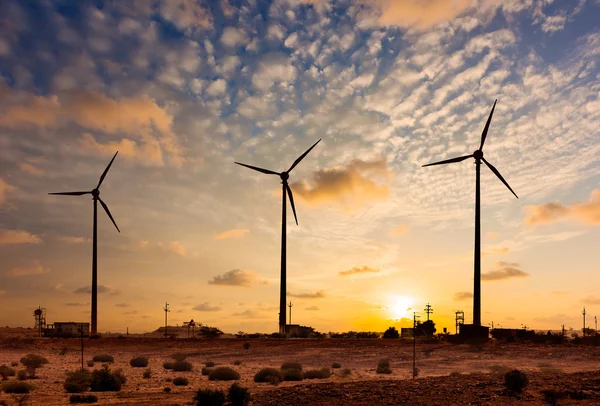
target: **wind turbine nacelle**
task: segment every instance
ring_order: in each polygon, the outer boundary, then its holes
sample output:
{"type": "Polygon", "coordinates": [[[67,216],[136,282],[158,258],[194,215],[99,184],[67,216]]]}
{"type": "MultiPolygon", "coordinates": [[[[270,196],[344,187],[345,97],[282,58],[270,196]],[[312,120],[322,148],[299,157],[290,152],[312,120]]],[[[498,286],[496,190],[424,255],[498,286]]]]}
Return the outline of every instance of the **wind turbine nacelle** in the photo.
{"type": "Polygon", "coordinates": [[[287,172],[283,172],[280,175],[280,179],[281,177],[282,181],[287,182],[288,178],[289,180],[289,174],[287,172]]]}
{"type": "Polygon", "coordinates": [[[91,193],[95,199],[96,198],[100,195],[98,194],[100,194],[99,189],[93,189],[91,192],[91,193]]]}
{"type": "Polygon", "coordinates": [[[483,151],[481,150],[477,150],[473,152],[473,157],[477,160],[481,160],[483,157],[483,151]]]}

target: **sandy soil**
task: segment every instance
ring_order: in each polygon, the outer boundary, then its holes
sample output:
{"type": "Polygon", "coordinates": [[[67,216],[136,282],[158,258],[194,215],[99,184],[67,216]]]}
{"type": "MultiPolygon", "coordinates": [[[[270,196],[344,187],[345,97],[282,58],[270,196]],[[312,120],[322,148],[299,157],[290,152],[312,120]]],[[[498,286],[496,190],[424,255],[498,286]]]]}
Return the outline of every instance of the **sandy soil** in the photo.
{"type": "MultiPolygon", "coordinates": [[[[100,340],[85,340],[85,361],[94,355],[107,353],[114,356],[115,362],[110,368],[122,368],[128,379],[120,393],[98,393],[99,404],[124,405],[188,405],[197,389],[209,387],[227,389],[232,382],[211,382],[199,373],[204,361],[210,360],[220,365],[230,366],[241,374],[241,384],[249,388],[257,405],[326,405],[441,404],[511,404],[524,401],[543,405],[542,389],[560,388],[574,392],[558,404],[581,403],[600,404],[600,348],[594,347],[488,343],[484,345],[421,344],[417,346],[418,380],[411,380],[412,343],[399,340],[354,340],[336,339],[314,340],[249,340],[227,339],[197,341],[185,340],[104,338],[100,340]],[[335,361],[352,370],[350,377],[342,378],[337,369],[331,378],[317,381],[285,382],[277,386],[253,383],[253,375],[263,367],[278,367],[285,361],[299,361],[305,369],[328,367],[335,361]],[[517,368],[529,373],[531,383],[519,400],[504,393],[502,374],[507,368],[517,368]],[[186,353],[194,366],[194,371],[178,373],[164,370],[162,364],[172,353],[186,353]],[[145,368],[131,368],[128,361],[135,356],[149,356],[153,376],[149,379],[141,378],[145,368]],[[389,375],[378,375],[375,371],[378,359],[389,358],[393,372],[389,375]],[[184,375],[191,383],[186,387],[176,387],[165,380],[184,375]],[[252,344],[249,350],[242,349],[245,342],[252,344]],[[171,387],[171,393],[163,393],[165,387],[171,387]],[[243,361],[241,365],[233,366],[235,360],[243,361]],[[448,376],[457,371],[460,376],[448,376]]],[[[27,404],[36,405],[68,405],[68,397],[62,385],[66,371],[76,370],[81,364],[80,343],[79,339],[41,339],[8,337],[0,340],[0,363],[9,365],[28,353],[39,353],[51,362],[38,370],[39,378],[31,382],[36,386],[27,404]],[[68,349],[65,355],[59,355],[63,347],[68,349]]],[[[10,395],[2,393],[0,399],[9,404],[16,404],[10,395]]]]}

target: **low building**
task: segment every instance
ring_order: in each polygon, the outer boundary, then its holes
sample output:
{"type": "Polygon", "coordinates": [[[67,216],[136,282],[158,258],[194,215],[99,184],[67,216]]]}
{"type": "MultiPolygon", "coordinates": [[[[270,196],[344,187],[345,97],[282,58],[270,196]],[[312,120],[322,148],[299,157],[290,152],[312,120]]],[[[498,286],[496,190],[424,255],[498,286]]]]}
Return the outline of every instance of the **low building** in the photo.
{"type": "Polygon", "coordinates": [[[296,338],[307,338],[313,333],[314,329],[311,327],[304,326],[291,324],[287,324],[286,326],[286,330],[285,330],[289,337],[296,338]]]}
{"type": "Polygon", "coordinates": [[[90,333],[90,323],[84,322],[54,322],[53,324],[49,324],[44,331],[44,336],[49,337],[61,337],[65,338],[76,337],[80,337],[83,330],[83,336],[88,337],[90,333]]]}
{"type": "Polygon", "coordinates": [[[406,328],[402,327],[400,336],[403,338],[413,338],[414,336],[414,328],[406,328]]]}

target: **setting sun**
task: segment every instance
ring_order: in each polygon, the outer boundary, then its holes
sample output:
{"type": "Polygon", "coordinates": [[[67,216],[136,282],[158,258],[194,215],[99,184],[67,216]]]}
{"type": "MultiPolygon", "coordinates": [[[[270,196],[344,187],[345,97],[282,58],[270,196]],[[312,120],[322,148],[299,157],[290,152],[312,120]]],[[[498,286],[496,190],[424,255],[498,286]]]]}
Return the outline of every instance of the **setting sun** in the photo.
{"type": "Polygon", "coordinates": [[[394,318],[397,319],[406,318],[410,316],[412,308],[413,298],[405,296],[396,296],[391,299],[391,303],[389,309],[394,318]]]}

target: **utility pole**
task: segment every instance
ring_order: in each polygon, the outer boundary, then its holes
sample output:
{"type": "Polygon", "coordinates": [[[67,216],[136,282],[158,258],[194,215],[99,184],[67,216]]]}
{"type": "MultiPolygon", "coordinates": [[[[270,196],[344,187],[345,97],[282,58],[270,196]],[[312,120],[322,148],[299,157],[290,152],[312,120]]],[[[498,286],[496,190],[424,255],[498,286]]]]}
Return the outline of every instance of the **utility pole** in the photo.
{"type": "Polygon", "coordinates": [[[413,314],[413,363],[412,374],[412,378],[415,379],[417,374],[416,365],[416,336],[417,318],[420,317],[416,315],[416,311],[413,314]]]}
{"type": "Polygon", "coordinates": [[[168,336],[167,331],[168,328],[167,325],[167,315],[169,311],[170,313],[169,306],[169,305],[166,301],[165,303],[165,308],[163,309],[165,312],[165,338],[169,337],[168,336]]]}
{"type": "Polygon", "coordinates": [[[290,302],[288,306],[290,310],[289,311],[289,323],[291,326],[292,322],[292,309],[293,305],[291,301],[290,302]]]}
{"type": "Polygon", "coordinates": [[[586,310],[584,306],[582,313],[583,315],[583,334],[584,338],[586,334],[586,326],[585,322],[586,310]]]}
{"type": "Polygon", "coordinates": [[[427,321],[431,320],[430,319],[430,314],[434,312],[433,311],[432,306],[428,303],[426,306],[425,311],[427,315],[427,321]]]}
{"type": "Polygon", "coordinates": [[[598,317],[594,316],[595,326],[595,335],[597,335],[598,334],[597,329],[597,318],[598,317]]]}
{"type": "Polygon", "coordinates": [[[562,335],[564,338],[565,334],[565,326],[563,323],[562,328],[562,335]]]}
{"type": "Polygon", "coordinates": [[[80,324],[79,333],[80,331],[81,347],[81,369],[83,372],[84,368],[84,331],[83,324],[80,324]]]}

